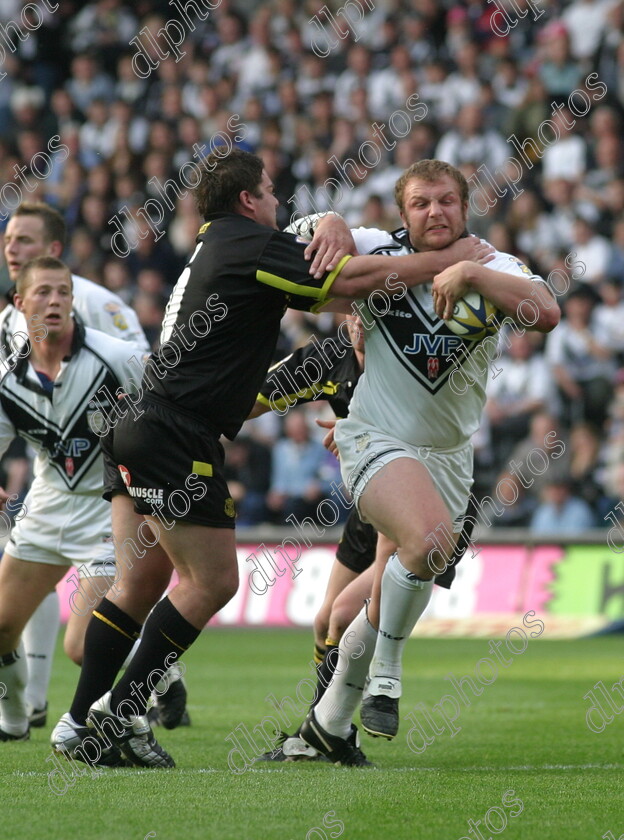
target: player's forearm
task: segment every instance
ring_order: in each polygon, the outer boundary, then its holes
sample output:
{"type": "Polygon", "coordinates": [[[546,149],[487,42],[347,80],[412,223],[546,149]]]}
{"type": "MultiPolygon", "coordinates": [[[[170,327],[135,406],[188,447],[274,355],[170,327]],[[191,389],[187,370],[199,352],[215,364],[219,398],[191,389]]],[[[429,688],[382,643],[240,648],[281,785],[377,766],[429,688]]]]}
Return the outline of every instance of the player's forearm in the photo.
{"type": "Polygon", "coordinates": [[[380,290],[393,292],[393,298],[398,300],[404,296],[406,287],[410,287],[431,282],[434,276],[448,266],[448,256],[442,251],[431,251],[399,257],[378,256],[374,255],[352,257],[345,264],[331,287],[330,294],[334,297],[357,299],[364,298],[372,292],[380,290]]]}
{"type": "Polygon", "coordinates": [[[558,304],[545,283],[520,276],[490,269],[486,266],[471,262],[467,279],[469,287],[493,303],[506,315],[528,328],[541,332],[550,332],[559,322],[561,314],[558,304]],[[537,320],[533,322],[537,314],[537,320]]]}

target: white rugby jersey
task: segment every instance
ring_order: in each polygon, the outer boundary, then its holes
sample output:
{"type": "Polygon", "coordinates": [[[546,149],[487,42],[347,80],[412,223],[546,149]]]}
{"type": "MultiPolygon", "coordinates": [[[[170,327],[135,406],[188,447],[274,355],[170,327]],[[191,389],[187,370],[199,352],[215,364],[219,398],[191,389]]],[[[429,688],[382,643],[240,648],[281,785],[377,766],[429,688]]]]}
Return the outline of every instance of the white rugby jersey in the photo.
{"type": "MultiPolygon", "coordinates": [[[[135,311],[118,296],[101,286],[83,277],[72,274],[73,294],[73,309],[82,323],[86,326],[103,332],[133,345],[141,353],[149,352],[149,347],[135,311]]],[[[8,339],[17,332],[24,337],[27,333],[26,320],[21,312],[9,304],[0,315],[0,360],[4,360],[17,348],[23,346],[25,338],[12,344],[8,339]]]]}
{"type": "MultiPolygon", "coordinates": [[[[366,350],[365,370],[356,387],[350,406],[350,415],[387,432],[397,438],[413,445],[449,449],[465,444],[479,427],[485,399],[489,363],[497,354],[497,340],[466,341],[455,335],[435,313],[431,293],[431,284],[421,284],[404,292],[400,289],[388,290],[386,298],[374,292],[364,307],[366,350]]],[[[375,229],[358,228],[352,231],[359,253],[398,256],[414,253],[405,229],[389,233],[375,229]]],[[[528,276],[532,280],[542,281],[515,257],[498,251],[487,267],[511,274],[528,276]]]]}
{"type": "Polygon", "coordinates": [[[103,469],[100,438],[91,428],[89,417],[97,408],[106,411],[116,401],[116,389],[136,379],[136,371],[128,362],[129,351],[127,343],[76,323],[71,355],[61,363],[61,368],[53,384],[52,394],[46,391],[27,357],[19,359],[0,381],[0,457],[17,434],[27,440],[37,451],[35,481],[63,490],[93,495],[101,495],[103,469]]]}

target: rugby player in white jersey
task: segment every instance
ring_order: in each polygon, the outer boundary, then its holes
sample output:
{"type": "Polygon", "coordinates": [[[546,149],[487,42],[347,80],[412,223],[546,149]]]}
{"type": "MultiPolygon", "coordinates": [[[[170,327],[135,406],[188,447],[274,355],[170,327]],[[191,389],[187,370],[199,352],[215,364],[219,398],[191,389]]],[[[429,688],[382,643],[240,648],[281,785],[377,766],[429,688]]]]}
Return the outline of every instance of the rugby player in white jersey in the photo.
{"type": "MultiPolygon", "coordinates": [[[[76,322],[72,316],[72,283],[69,268],[53,256],[43,256],[27,262],[17,275],[15,303],[26,319],[28,340],[15,357],[9,357],[9,369],[0,382],[0,452],[4,451],[16,433],[28,440],[38,452],[36,474],[0,563],[0,680],[6,686],[0,701],[0,741],[22,741],[29,737],[29,723],[24,693],[28,668],[20,642],[22,629],[43,598],[52,590],[70,566],[89,561],[113,574],[114,559],[109,506],[101,499],[102,473],[101,438],[92,425],[94,390],[113,395],[130,381],[135,368],[130,364],[127,344],[76,322]]],[[[146,592],[161,594],[169,580],[166,574],[153,575],[143,583],[146,592]]],[[[98,751],[95,763],[114,764],[124,763],[117,749],[104,747],[98,751]]],[[[73,733],[78,745],[87,737],[84,725],[73,733]]],[[[150,729],[143,721],[141,736],[146,736],[150,729]]],[[[136,625],[131,632],[138,638],[140,626],[136,625]]],[[[0,500],[6,501],[6,493],[0,489],[0,500]]]]}
{"type": "MultiPolygon", "coordinates": [[[[366,369],[355,390],[348,418],[337,423],[335,433],[343,477],[362,517],[399,546],[381,573],[373,594],[370,617],[380,627],[377,633],[363,609],[345,633],[352,645],[362,642],[364,653],[356,659],[342,651],[348,666],[335,678],[300,730],[304,740],[335,763],[349,764],[352,752],[348,740],[352,732],[352,719],[367,684],[362,709],[362,725],[369,734],[392,738],[398,730],[398,701],[401,694],[401,656],[406,641],[429,601],[436,569],[443,569],[462,527],[472,483],[472,448],[469,440],[481,421],[488,371],[484,364],[480,375],[471,367],[469,388],[453,390],[453,374],[466,359],[456,352],[462,343],[443,322],[451,316],[455,301],[470,291],[480,292],[506,315],[521,320],[523,301],[535,319],[529,328],[548,333],[559,322],[560,310],[544,281],[511,255],[497,252],[487,265],[463,260],[409,290],[387,307],[372,297],[356,305],[366,330],[366,369]],[[442,545],[437,553],[430,535],[436,533],[442,545]]],[[[395,195],[405,230],[393,233],[362,229],[353,232],[358,253],[399,255],[445,248],[466,234],[468,186],[460,171],[442,161],[420,161],[409,168],[396,184],[395,195]]],[[[330,218],[317,231],[310,247],[321,254],[322,229],[344,222],[330,218]]],[[[481,348],[491,360],[496,352],[495,341],[481,348]]],[[[327,260],[319,259],[317,268],[326,268],[327,260]]]]}
{"type": "MultiPolygon", "coordinates": [[[[3,252],[12,288],[5,290],[8,298],[12,299],[13,288],[20,270],[29,260],[41,256],[61,257],[66,243],[66,224],[60,213],[44,202],[24,202],[13,211],[4,235],[3,252]]],[[[104,287],[76,274],[72,274],[73,311],[76,321],[128,343],[128,359],[135,355],[137,379],[149,346],[135,311],[119,297],[104,287]]],[[[29,674],[26,695],[31,726],[43,727],[47,718],[47,694],[51,673],[53,655],[60,625],[60,610],[58,596],[55,588],[43,601],[27,624],[22,637],[29,666],[29,674]]],[[[96,605],[112,582],[109,567],[87,560],[76,578],[77,590],[72,603],[76,605],[69,618],[64,640],[65,652],[75,663],[81,665],[84,635],[91,613],[89,608],[81,609],[77,605],[96,605]]],[[[6,360],[26,340],[27,326],[23,313],[11,303],[0,313],[0,373],[7,370],[6,360]]],[[[154,711],[164,710],[168,697],[173,703],[173,695],[185,693],[185,687],[171,682],[171,691],[159,698],[154,711]]],[[[175,706],[185,705],[182,697],[177,697],[175,706]]]]}

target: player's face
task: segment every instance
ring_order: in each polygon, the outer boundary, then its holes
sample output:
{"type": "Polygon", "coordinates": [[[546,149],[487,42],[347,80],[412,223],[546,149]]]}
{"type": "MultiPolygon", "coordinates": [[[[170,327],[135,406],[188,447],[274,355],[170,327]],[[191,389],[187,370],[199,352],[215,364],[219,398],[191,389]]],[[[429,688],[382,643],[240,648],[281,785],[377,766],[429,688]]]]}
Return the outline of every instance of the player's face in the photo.
{"type": "Polygon", "coordinates": [[[14,283],[21,266],[35,257],[49,255],[58,256],[56,244],[47,240],[42,219],[36,216],[22,216],[18,215],[9,220],[4,237],[4,256],[11,279],[14,283]]]}
{"type": "Polygon", "coordinates": [[[458,184],[449,175],[444,175],[438,181],[430,182],[417,178],[410,179],[405,186],[401,216],[404,224],[408,231],[413,247],[420,251],[441,249],[451,244],[458,239],[465,230],[467,205],[461,202],[458,184]]]}
{"type": "Polygon", "coordinates": [[[39,325],[43,323],[48,331],[48,338],[63,337],[72,324],[72,293],[71,280],[65,271],[50,269],[35,269],[32,273],[23,295],[15,295],[15,303],[18,309],[22,311],[28,323],[39,325]]]}
{"type": "Polygon", "coordinates": [[[277,223],[276,214],[279,203],[278,199],[274,196],[274,187],[272,182],[265,170],[263,170],[262,179],[258,189],[260,196],[252,196],[255,209],[255,220],[259,223],[277,229],[277,223]]]}

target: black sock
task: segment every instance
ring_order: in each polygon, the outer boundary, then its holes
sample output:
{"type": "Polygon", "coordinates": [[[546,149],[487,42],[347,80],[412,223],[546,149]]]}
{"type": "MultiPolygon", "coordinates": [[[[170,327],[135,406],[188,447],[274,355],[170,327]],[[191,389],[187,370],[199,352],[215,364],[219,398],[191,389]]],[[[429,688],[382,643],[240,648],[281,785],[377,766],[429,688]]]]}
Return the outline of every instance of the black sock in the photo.
{"type": "Polygon", "coordinates": [[[182,616],[166,596],[155,607],[145,623],[141,643],[124,674],[113,690],[111,701],[111,710],[122,717],[126,718],[133,714],[144,715],[150,694],[164,673],[188,648],[196,639],[201,631],[197,629],[182,616]]]}
{"type": "Polygon", "coordinates": [[[314,708],[324,694],[328,686],[332,680],[336,665],[339,660],[338,653],[338,644],[334,644],[328,639],[326,643],[326,652],[322,662],[317,667],[317,675],[316,697],[310,708],[314,708]]]}
{"type": "Polygon", "coordinates": [[[314,662],[316,666],[320,666],[322,662],[325,655],[327,649],[325,645],[322,646],[315,643],[314,650],[314,662]]]}
{"type": "Polygon", "coordinates": [[[84,725],[91,705],[111,688],[118,673],[141,631],[141,625],[105,597],[100,604],[94,609],[92,618],[87,627],[85,636],[83,662],[78,683],[70,710],[70,714],[76,723],[84,725]]]}

